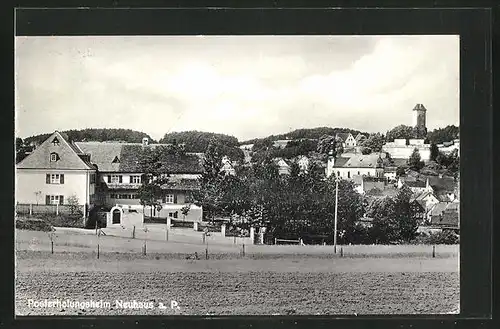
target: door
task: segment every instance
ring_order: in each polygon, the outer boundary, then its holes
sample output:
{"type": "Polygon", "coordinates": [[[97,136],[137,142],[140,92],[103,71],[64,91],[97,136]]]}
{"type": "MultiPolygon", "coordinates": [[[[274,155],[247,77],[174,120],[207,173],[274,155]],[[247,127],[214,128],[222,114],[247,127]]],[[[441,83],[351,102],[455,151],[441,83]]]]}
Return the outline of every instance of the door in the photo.
{"type": "Polygon", "coordinates": [[[120,224],[121,222],[121,211],[117,209],[116,208],[113,212],[112,217],[112,224],[120,224]]]}

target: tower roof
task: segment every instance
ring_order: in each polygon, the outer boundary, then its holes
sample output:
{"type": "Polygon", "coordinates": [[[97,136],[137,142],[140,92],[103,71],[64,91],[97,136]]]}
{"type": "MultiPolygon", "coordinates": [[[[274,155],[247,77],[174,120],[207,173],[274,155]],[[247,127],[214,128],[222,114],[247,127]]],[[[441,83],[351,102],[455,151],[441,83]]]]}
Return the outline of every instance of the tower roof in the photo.
{"type": "Polygon", "coordinates": [[[416,105],[413,110],[416,111],[416,110],[421,111],[425,111],[427,110],[424,106],[423,104],[416,104],[416,105]]]}

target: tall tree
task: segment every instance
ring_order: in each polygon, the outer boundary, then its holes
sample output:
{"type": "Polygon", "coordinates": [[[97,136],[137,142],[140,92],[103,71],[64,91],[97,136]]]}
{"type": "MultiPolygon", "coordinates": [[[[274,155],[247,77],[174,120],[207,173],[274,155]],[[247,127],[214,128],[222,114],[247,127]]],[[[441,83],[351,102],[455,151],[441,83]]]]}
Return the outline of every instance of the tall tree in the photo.
{"type": "Polygon", "coordinates": [[[366,147],[371,149],[372,152],[381,152],[382,148],[385,143],[385,138],[379,133],[374,133],[376,134],[371,134],[362,144],[362,146],[366,147]]]}
{"type": "Polygon", "coordinates": [[[220,152],[219,142],[214,137],[210,142],[206,150],[203,161],[203,172],[200,178],[200,190],[195,192],[193,195],[197,204],[203,207],[205,219],[212,220],[218,215],[222,215],[224,191],[224,180],[225,174],[222,170],[222,159],[223,157],[220,152]]]}
{"type": "Polygon", "coordinates": [[[163,163],[162,159],[168,151],[163,147],[159,147],[151,148],[147,147],[142,150],[139,159],[139,165],[143,174],[142,175],[142,183],[138,191],[138,195],[141,205],[150,207],[151,211],[151,217],[161,210],[163,194],[162,186],[168,182],[168,177],[169,175],[163,163]]]}
{"type": "Polygon", "coordinates": [[[430,160],[433,161],[437,161],[437,159],[439,155],[439,150],[436,144],[435,143],[431,143],[430,146],[430,160]]]}
{"type": "Polygon", "coordinates": [[[342,141],[334,136],[328,135],[324,135],[319,138],[317,145],[317,152],[323,154],[327,154],[336,157],[342,153],[343,152],[342,141]]]}
{"type": "Polygon", "coordinates": [[[414,131],[413,127],[408,126],[404,125],[400,125],[395,127],[391,130],[387,132],[386,136],[386,140],[389,141],[394,141],[394,139],[409,139],[414,138],[414,131]]]}
{"type": "Polygon", "coordinates": [[[386,244],[394,241],[398,239],[398,225],[395,208],[396,204],[393,199],[389,197],[386,197],[381,199],[377,198],[372,200],[367,209],[366,214],[367,217],[372,218],[372,227],[370,231],[371,240],[377,244],[386,244]]]}
{"type": "Polygon", "coordinates": [[[403,241],[408,242],[412,240],[416,237],[419,224],[410,202],[412,194],[411,190],[404,186],[398,193],[394,199],[395,203],[394,205],[395,215],[396,220],[397,218],[398,232],[398,238],[403,241]]]}
{"type": "Polygon", "coordinates": [[[424,164],[421,160],[421,157],[419,152],[417,148],[415,148],[410,156],[409,160],[408,164],[409,163],[410,168],[416,171],[418,171],[423,168],[424,164]]]}

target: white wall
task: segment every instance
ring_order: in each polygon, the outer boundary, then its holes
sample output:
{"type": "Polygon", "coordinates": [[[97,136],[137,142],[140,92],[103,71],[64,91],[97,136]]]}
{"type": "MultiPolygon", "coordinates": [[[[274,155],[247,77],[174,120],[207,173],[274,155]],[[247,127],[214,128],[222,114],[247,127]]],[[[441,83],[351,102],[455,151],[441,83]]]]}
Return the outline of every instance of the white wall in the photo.
{"type": "Polygon", "coordinates": [[[94,184],[89,184],[91,171],[79,171],[75,170],[69,171],[34,169],[16,169],[15,201],[19,203],[45,204],[45,199],[46,195],[64,195],[64,205],[70,196],[74,195],[78,198],[80,205],[89,202],[89,196],[95,193],[94,184]],[[46,184],[46,174],[64,174],[64,184],[46,184]],[[34,192],[41,191],[38,197],[34,192]]]}
{"type": "MultiPolygon", "coordinates": [[[[382,149],[385,152],[389,153],[392,158],[400,158],[409,159],[415,148],[415,146],[404,146],[406,147],[396,146],[384,145],[382,149]]],[[[417,146],[416,148],[418,149],[422,161],[429,161],[430,157],[430,147],[428,146],[417,146]]]]}

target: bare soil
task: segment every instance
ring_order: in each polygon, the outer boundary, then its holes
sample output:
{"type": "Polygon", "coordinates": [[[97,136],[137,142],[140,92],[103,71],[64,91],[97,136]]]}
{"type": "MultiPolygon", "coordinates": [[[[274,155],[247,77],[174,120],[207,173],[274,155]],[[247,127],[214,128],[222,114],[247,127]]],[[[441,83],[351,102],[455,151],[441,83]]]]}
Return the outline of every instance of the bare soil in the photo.
{"type": "Polygon", "coordinates": [[[82,316],[107,315],[273,315],[390,314],[431,314],[457,312],[459,301],[459,286],[458,257],[434,258],[427,257],[357,258],[340,258],[332,259],[299,255],[288,256],[277,259],[255,259],[247,257],[201,260],[188,260],[161,254],[142,255],[138,254],[103,253],[98,260],[94,252],[58,252],[54,254],[44,251],[19,250],[17,254],[16,295],[16,315],[78,315],[82,316]],[[28,307],[28,299],[37,300],[54,299],[86,302],[92,300],[109,302],[109,308],[64,308],[60,307],[38,308],[28,307]],[[126,309],[117,307],[116,300],[153,303],[154,309],[126,309]],[[170,309],[171,300],[177,301],[180,309],[170,309]],[[166,305],[166,309],[158,308],[160,302],[166,305]]]}

